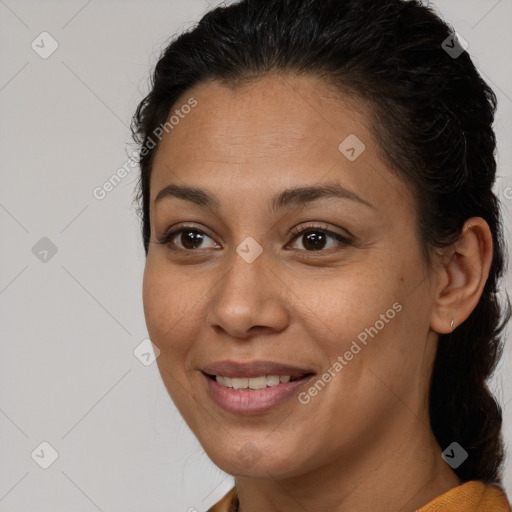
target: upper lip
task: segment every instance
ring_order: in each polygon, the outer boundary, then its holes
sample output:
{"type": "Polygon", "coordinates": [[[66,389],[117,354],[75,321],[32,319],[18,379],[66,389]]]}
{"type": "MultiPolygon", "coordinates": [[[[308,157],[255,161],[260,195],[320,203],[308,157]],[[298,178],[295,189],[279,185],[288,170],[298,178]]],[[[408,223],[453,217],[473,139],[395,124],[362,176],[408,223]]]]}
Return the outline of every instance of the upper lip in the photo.
{"type": "Polygon", "coordinates": [[[310,369],[269,361],[260,360],[244,361],[222,360],[206,365],[202,368],[203,372],[210,375],[220,375],[230,377],[247,378],[256,377],[264,375],[288,375],[293,378],[298,378],[310,373],[314,373],[310,369]]]}

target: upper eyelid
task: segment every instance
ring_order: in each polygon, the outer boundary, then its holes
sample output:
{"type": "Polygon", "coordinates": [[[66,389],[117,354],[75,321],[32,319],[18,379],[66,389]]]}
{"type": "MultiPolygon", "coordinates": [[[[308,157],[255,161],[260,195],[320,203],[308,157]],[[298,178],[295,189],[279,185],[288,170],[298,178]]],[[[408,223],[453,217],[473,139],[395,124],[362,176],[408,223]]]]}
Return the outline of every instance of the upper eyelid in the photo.
{"type": "MultiPolygon", "coordinates": [[[[352,244],[354,237],[348,234],[342,234],[338,233],[327,226],[322,225],[321,223],[315,225],[299,227],[292,230],[290,234],[293,237],[292,240],[293,241],[309,232],[314,232],[316,231],[325,233],[329,236],[335,238],[338,242],[343,243],[348,243],[352,244]]],[[[321,252],[326,252],[324,251],[318,251],[321,252]]]]}
{"type": "Polygon", "coordinates": [[[338,233],[332,229],[329,225],[321,222],[317,222],[307,226],[298,226],[294,228],[290,231],[290,235],[295,236],[302,234],[310,230],[312,231],[316,230],[326,232],[330,234],[338,236],[347,238],[352,237],[348,233],[345,235],[338,233]]]}

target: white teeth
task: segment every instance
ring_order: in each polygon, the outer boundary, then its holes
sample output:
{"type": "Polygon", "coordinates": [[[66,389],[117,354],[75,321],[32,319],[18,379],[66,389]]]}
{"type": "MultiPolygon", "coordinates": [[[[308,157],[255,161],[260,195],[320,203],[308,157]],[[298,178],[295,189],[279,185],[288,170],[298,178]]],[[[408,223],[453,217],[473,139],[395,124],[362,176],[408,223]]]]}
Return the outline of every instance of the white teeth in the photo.
{"type": "Polygon", "coordinates": [[[217,383],[218,383],[226,387],[233,387],[232,383],[232,379],[229,377],[217,375],[216,378],[217,383]]]}
{"type": "Polygon", "coordinates": [[[235,389],[241,389],[246,388],[248,387],[249,379],[247,378],[231,378],[232,383],[232,387],[235,389]]]}
{"type": "Polygon", "coordinates": [[[249,383],[249,387],[252,389],[262,389],[266,387],[267,387],[267,380],[266,376],[259,376],[261,377],[250,378],[248,379],[249,383]]]}
{"type": "Polygon", "coordinates": [[[225,387],[236,389],[251,389],[256,390],[265,388],[275,386],[281,383],[286,383],[290,381],[291,377],[287,375],[280,376],[278,375],[266,375],[250,378],[239,378],[216,375],[216,382],[225,387]]]}
{"type": "Polygon", "coordinates": [[[269,375],[267,376],[266,377],[266,385],[269,386],[274,386],[280,383],[280,377],[276,375],[269,375]]]}

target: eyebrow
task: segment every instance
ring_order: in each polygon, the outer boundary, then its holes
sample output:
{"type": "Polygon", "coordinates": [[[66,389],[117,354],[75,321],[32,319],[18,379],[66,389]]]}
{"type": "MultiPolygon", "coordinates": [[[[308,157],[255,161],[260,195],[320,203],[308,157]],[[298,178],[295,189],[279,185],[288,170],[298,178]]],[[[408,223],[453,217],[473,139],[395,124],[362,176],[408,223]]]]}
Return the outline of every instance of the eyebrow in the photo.
{"type": "MultiPolygon", "coordinates": [[[[303,206],[319,199],[328,198],[337,198],[353,200],[369,207],[375,209],[375,206],[344,187],[337,183],[330,183],[330,184],[300,187],[285,190],[272,199],[270,206],[272,211],[275,212],[288,208],[303,206]]],[[[191,202],[200,206],[208,209],[215,213],[220,211],[220,203],[216,198],[204,190],[195,187],[170,184],[163,188],[157,195],[155,199],[155,203],[159,202],[162,198],[174,197],[191,202]]]]}

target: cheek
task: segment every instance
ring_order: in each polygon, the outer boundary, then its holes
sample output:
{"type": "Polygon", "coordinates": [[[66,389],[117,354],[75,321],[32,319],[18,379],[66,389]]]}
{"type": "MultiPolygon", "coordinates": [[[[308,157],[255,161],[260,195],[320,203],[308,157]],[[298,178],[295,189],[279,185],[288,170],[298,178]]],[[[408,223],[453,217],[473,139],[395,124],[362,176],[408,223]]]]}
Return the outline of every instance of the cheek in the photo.
{"type": "Polygon", "coordinates": [[[352,302],[347,300],[346,307],[337,315],[332,315],[330,325],[336,326],[339,338],[331,337],[331,343],[326,349],[330,363],[338,361],[335,371],[333,393],[336,389],[336,396],[333,401],[344,401],[343,411],[349,411],[356,417],[360,414],[363,424],[365,415],[374,417],[385,414],[386,407],[400,407],[400,397],[407,402],[417,399],[417,393],[423,390],[426,380],[426,369],[431,359],[431,354],[425,351],[424,333],[428,327],[423,313],[411,300],[411,296],[405,288],[392,288],[392,283],[388,283],[390,288],[374,289],[373,297],[368,297],[367,292],[360,292],[365,301],[360,308],[354,307],[352,302]]]}
{"type": "Polygon", "coordinates": [[[385,331],[395,316],[396,312],[393,308],[393,304],[398,301],[403,294],[400,284],[394,276],[384,275],[379,264],[373,267],[367,266],[360,272],[349,269],[341,275],[331,278],[327,275],[323,282],[317,281],[309,286],[304,286],[298,306],[302,304],[306,306],[303,318],[310,318],[312,324],[316,324],[316,334],[312,338],[323,340],[325,348],[330,353],[348,350],[351,341],[357,339],[361,333],[360,339],[364,342],[366,330],[378,323],[377,327],[379,331],[385,331]],[[380,319],[383,314],[385,319],[380,319]]]}
{"type": "Polygon", "coordinates": [[[345,276],[330,280],[326,279],[322,287],[318,282],[302,299],[309,307],[309,327],[311,339],[317,340],[318,346],[325,355],[325,362],[329,365],[337,364],[333,372],[336,376],[333,388],[339,387],[361,399],[373,395],[378,380],[371,370],[389,381],[400,381],[414,364],[419,345],[414,338],[418,333],[411,333],[410,288],[406,283],[414,281],[414,271],[402,262],[399,269],[396,262],[390,261],[377,265],[368,265],[360,272],[347,272],[345,276]],[[405,278],[400,277],[407,271],[405,278]]]}
{"type": "Polygon", "coordinates": [[[173,354],[186,351],[191,337],[190,332],[197,324],[197,320],[193,315],[200,302],[200,295],[193,286],[185,284],[176,273],[152,261],[148,260],[145,267],[143,283],[143,301],[144,311],[148,332],[152,341],[159,347],[162,352],[173,352],[173,354]]]}

